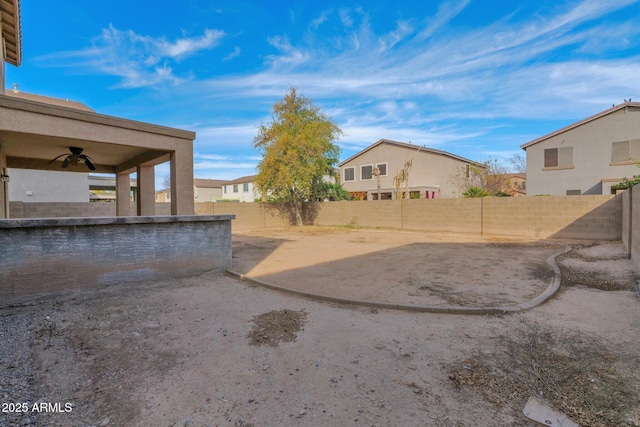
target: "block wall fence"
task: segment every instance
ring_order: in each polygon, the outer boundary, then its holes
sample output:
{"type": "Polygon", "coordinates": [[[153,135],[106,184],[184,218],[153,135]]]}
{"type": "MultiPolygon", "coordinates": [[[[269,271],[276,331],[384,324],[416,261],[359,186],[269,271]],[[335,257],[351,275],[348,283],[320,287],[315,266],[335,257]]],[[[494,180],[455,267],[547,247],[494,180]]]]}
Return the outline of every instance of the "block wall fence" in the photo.
{"type": "MultiPolygon", "coordinates": [[[[625,192],[619,195],[556,196],[507,198],[437,199],[365,201],[346,201],[306,204],[305,209],[305,223],[310,225],[331,226],[358,226],[362,227],[510,236],[537,238],[558,238],[596,240],[621,240],[623,236],[623,205],[630,204],[631,192],[625,192]]],[[[231,214],[237,217],[232,223],[233,230],[244,230],[281,227],[291,225],[290,214],[286,205],[251,203],[200,202],[195,204],[197,215],[222,215],[231,214]]],[[[12,218],[96,217],[115,216],[115,203],[33,203],[11,202],[10,209],[12,218]]],[[[156,215],[167,215],[170,210],[169,203],[156,203],[156,215]]],[[[640,195],[637,195],[635,212],[640,216],[640,195]]],[[[624,212],[629,215],[628,206],[624,212]]]]}

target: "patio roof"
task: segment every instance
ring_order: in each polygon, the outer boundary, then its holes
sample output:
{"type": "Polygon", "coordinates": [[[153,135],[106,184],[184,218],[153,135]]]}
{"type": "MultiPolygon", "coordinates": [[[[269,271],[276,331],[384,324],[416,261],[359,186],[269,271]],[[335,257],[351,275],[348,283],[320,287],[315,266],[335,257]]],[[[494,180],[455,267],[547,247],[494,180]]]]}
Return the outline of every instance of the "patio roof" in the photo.
{"type": "MultiPolygon", "coordinates": [[[[12,168],[47,170],[62,170],[62,158],[52,162],[55,157],[69,152],[70,146],[83,148],[83,152],[93,160],[97,173],[134,173],[138,164],[152,166],[168,161],[171,153],[180,148],[181,144],[194,141],[195,136],[194,132],[165,127],[108,116],[86,111],[4,95],[0,95],[0,147],[7,157],[7,167],[12,168]]],[[[65,171],[87,172],[89,170],[80,162],[76,169],[70,166],[65,171]]]]}
{"type": "Polygon", "coordinates": [[[20,5],[18,0],[0,0],[0,21],[2,29],[2,38],[4,39],[6,52],[5,61],[15,66],[19,66],[22,60],[21,43],[20,12],[20,5]]]}

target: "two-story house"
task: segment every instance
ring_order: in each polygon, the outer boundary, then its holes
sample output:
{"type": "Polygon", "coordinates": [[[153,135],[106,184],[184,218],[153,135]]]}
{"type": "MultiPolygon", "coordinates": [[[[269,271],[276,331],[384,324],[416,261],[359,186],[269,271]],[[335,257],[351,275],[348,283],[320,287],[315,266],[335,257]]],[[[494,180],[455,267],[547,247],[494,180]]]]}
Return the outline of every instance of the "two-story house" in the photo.
{"type": "Polygon", "coordinates": [[[640,161],[640,103],[630,100],[529,142],[521,146],[526,152],[526,171],[527,195],[558,195],[611,194],[611,188],[625,178],[640,174],[637,165],[640,161]]]}
{"type": "Polygon", "coordinates": [[[408,176],[407,188],[411,198],[445,198],[458,197],[459,190],[451,178],[460,172],[469,174],[469,167],[486,168],[483,164],[443,151],[407,143],[382,139],[340,163],[340,181],[343,187],[355,196],[369,200],[377,200],[379,192],[381,200],[390,199],[395,199],[397,187],[394,183],[394,179],[407,162],[412,161],[408,176]]]}

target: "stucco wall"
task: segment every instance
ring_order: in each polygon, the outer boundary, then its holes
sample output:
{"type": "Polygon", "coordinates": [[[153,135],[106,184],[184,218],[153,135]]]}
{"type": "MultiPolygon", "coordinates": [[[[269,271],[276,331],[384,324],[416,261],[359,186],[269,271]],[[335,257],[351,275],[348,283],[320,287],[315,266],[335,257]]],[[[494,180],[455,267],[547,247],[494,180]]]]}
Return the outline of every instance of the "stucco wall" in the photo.
{"type": "Polygon", "coordinates": [[[37,293],[75,289],[197,274],[207,271],[223,271],[231,266],[231,217],[195,216],[161,216],[157,217],[122,217],[0,221],[0,300],[37,293]]]}
{"type": "Polygon", "coordinates": [[[10,169],[9,173],[11,181],[9,187],[9,198],[11,201],[34,202],[89,202],[90,193],[88,183],[88,173],[74,173],[54,171],[37,171],[26,169],[10,169]]]}

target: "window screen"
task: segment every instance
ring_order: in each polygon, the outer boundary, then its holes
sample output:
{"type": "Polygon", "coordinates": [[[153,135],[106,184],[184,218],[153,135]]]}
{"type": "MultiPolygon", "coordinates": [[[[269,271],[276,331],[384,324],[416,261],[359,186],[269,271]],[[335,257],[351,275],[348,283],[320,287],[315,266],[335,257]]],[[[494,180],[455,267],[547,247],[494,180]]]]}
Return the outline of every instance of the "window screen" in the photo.
{"type": "Polygon", "coordinates": [[[373,179],[373,167],[372,165],[368,165],[366,166],[362,166],[361,169],[361,179],[364,180],[369,180],[373,179]]]}
{"type": "Polygon", "coordinates": [[[544,168],[561,167],[569,167],[573,166],[573,147],[563,147],[559,148],[545,149],[544,152],[544,168]]]}
{"type": "Polygon", "coordinates": [[[346,168],[343,170],[344,178],[343,178],[345,182],[348,181],[355,181],[355,168],[353,167],[348,167],[350,168],[346,168]]]}

